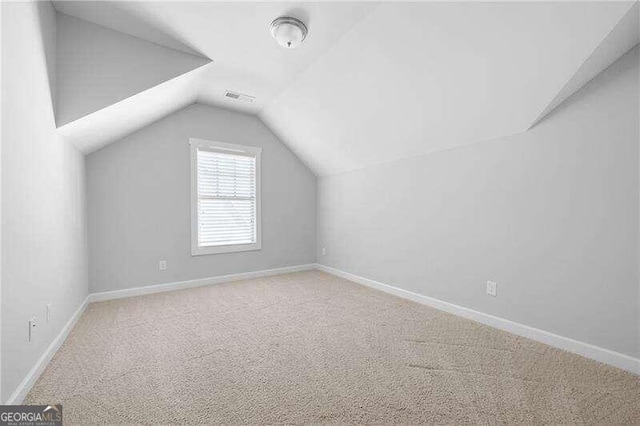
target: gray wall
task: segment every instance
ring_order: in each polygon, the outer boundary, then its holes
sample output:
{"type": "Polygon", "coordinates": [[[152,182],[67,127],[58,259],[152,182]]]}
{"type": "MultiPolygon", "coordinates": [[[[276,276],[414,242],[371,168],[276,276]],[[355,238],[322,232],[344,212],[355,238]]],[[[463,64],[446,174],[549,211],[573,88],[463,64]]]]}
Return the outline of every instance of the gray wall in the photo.
{"type": "Polygon", "coordinates": [[[54,74],[49,75],[55,54],[55,12],[50,3],[3,3],[2,8],[2,241],[2,334],[2,383],[0,401],[6,401],[83,301],[87,294],[87,272],[84,182],[84,156],[73,147],[56,136],[49,80],[55,81],[54,74]],[[38,322],[32,343],[27,342],[28,319],[35,316],[38,322]],[[51,321],[45,322],[46,303],[52,303],[51,321]]]}
{"type": "Polygon", "coordinates": [[[57,82],[59,98],[57,104],[56,116],[58,125],[63,125],[128,98],[140,92],[172,79],[209,62],[209,60],[191,55],[150,42],[73,17],[59,13],[57,17],[57,45],[56,58],[58,73],[57,82]]]}
{"type": "Polygon", "coordinates": [[[378,281],[630,355],[639,356],[638,343],[638,195],[638,114],[638,53],[636,48],[591,82],[534,129],[523,134],[480,143],[430,155],[412,158],[318,179],[318,248],[327,247],[326,256],[317,256],[320,263],[378,281]],[[485,294],[486,280],[498,282],[498,298],[491,298],[485,294]]]}
{"type": "Polygon", "coordinates": [[[87,163],[90,274],[90,292],[98,292],[311,263],[315,262],[316,214],[316,178],[256,117],[196,104],[180,111],[88,156],[87,163]],[[262,147],[262,251],[196,256],[190,255],[190,161],[188,141],[190,137],[262,147]],[[159,272],[157,261],[162,258],[167,260],[168,270],[159,272]]]}

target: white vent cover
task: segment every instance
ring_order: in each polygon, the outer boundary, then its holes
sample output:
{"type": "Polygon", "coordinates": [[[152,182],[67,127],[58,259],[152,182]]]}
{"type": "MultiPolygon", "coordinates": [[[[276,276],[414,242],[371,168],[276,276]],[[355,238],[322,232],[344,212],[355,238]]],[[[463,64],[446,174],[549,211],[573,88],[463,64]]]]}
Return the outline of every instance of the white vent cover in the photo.
{"type": "Polygon", "coordinates": [[[226,97],[232,99],[250,103],[254,102],[255,98],[256,97],[252,96],[235,92],[230,91],[226,91],[225,96],[226,97]]]}

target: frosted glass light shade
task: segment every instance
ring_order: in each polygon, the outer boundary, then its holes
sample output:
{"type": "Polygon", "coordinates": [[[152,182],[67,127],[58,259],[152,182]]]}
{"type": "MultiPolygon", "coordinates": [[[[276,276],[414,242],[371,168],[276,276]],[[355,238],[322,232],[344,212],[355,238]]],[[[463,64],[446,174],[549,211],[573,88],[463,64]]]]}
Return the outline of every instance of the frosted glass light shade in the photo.
{"type": "Polygon", "coordinates": [[[271,24],[271,31],[272,35],[280,45],[288,49],[292,49],[301,44],[306,37],[308,31],[305,25],[298,19],[290,17],[281,17],[274,20],[271,24]]]}

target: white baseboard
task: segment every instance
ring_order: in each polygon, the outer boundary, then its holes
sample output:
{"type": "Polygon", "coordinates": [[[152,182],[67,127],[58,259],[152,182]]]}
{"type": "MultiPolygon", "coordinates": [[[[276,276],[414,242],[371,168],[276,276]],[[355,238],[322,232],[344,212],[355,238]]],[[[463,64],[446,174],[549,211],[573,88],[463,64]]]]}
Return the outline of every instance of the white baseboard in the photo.
{"type": "Polygon", "coordinates": [[[638,374],[640,373],[640,360],[629,356],[518,323],[405,290],[359,276],[320,264],[307,264],[268,270],[257,271],[185,281],[106,292],[89,294],[77,310],[64,326],[5,404],[10,405],[20,404],[49,362],[53,357],[77,322],[89,303],[188,288],[295,272],[317,269],[366,286],[373,288],[469,319],[518,335],[604,363],[638,374]]]}
{"type": "Polygon", "coordinates": [[[576,354],[640,375],[640,359],[569,338],[502,318],[487,314],[437,299],[419,294],[343,271],[323,265],[318,264],[317,269],[348,280],[404,298],[496,328],[576,354]]]}
{"type": "Polygon", "coordinates": [[[257,278],[281,274],[310,270],[315,269],[317,264],[304,264],[267,270],[263,270],[220,276],[154,285],[104,292],[89,294],[89,303],[136,296],[196,287],[248,279],[257,278]]]}
{"type": "Polygon", "coordinates": [[[264,270],[185,281],[105,292],[89,294],[80,306],[36,363],[5,404],[10,405],[20,404],[28,393],[75,325],[89,303],[136,296],[141,295],[195,287],[275,275],[316,269],[316,264],[305,264],[268,270],[264,270]]]}
{"type": "Polygon", "coordinates": [[[24,399],[48,364],[65,340],[85,310],[88,304],[88,300],[89,296],[87,296],[80,306],[63,327],[62,329],[47,348],[14,392],[5,403],[7,405],[16,405],[21,404],[24,399]]]}

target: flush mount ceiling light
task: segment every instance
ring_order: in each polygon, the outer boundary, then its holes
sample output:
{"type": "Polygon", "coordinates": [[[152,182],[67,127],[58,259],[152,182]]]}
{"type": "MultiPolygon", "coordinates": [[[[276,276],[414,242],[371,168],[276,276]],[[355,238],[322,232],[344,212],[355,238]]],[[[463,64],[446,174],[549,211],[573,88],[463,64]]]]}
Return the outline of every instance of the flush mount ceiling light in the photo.
{"type": "Polygon", "coordinates": [[[288,49],[292,49],[300,45],[305,38],[308,32],[307,28],[304,23],[297,19],[292,17],[279,17],[272,22],[270,28],[272,35],[280,45],[288,49]]]}

